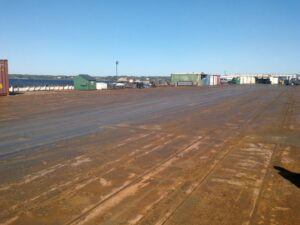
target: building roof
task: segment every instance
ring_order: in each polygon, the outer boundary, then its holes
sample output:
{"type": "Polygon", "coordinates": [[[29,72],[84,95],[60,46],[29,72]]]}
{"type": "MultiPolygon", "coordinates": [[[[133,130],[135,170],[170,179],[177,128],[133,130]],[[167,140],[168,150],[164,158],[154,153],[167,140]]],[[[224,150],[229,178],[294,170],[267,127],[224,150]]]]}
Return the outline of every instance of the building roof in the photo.
{"type": "Polygon", "coordinates": [[[83,74],[79,74],[81,75],[77,75],[79,76],[86,80],[91,81],[96,81],[96,79],[95,78],[88,75],[83,74]]]}
{"type": "Polygon", "coordinates": [[[128,78],[126,77],[121,77],[116,81],[121,82],[128,82],[128,78]]]}
{"type": "Polygon", "coordinates": [[[172,75],[204,75],[207,73],[201,72],[177,72],[175,73],[170,74],[172,75]]]}

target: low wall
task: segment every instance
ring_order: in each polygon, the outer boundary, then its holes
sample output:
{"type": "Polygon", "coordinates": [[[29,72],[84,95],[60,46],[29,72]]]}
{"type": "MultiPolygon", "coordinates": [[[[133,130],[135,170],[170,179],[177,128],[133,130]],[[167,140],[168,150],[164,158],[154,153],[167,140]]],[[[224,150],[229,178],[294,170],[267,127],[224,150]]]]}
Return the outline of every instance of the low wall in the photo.
{"type": "Polygon", "coordinates": [[[44,86],[22,87],[10,87],[9,90],[12,93],[32,92],[35,91],[57,91],[70,90],[74,90],[74,86],[70,85],[66,85],[68,86],[44,86]]]}

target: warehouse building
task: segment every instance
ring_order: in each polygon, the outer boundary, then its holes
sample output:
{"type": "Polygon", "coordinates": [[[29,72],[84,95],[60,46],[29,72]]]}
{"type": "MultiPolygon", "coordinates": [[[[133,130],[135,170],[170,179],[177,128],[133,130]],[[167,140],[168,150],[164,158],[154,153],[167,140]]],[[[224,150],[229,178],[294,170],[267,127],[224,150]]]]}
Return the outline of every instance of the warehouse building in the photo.
{"type": "Polygon", "coordinates": [[[96,79],[88,75],[79,75],[74,77],[74,89],[77,90],[96,90],[96,79]]]}
{"type": "Polygon", "coordinates": [[[177,86],[201,86],[206,85],[210,86],[215,85],[219,85],[220,83],[220,76],[218,75],[210,75],[202,73],[174,73],[176,74],[171,74],[171,84],[177,86]]]}

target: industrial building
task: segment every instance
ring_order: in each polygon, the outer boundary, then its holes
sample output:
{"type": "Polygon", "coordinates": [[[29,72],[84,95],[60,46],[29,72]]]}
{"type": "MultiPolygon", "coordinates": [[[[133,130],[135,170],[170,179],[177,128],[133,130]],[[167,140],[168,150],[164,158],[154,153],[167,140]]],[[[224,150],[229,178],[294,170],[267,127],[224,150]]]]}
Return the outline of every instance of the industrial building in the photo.
{"type": "Polygon", "coordinates": [[[74,89],[77,90],[96,90],[96,79],[88,75],[79,75],[74,77],[74,89]]]}
{"type": "Polygon", "coordinates": [[[0,60],[0,96],[5,96],[9,94],[9,87],[8,70],[8,61],[6,60],[0,60]]]}
{"type": "Polygon", "coordinates": [[[171,74],[171,84],[177,86],[197,86],[210,85],[208,86],[215,85],[219,85],[220,83],[220,76],[218,75],[210,75],[203,73],[173,73],[175,74],[171,74]]]}

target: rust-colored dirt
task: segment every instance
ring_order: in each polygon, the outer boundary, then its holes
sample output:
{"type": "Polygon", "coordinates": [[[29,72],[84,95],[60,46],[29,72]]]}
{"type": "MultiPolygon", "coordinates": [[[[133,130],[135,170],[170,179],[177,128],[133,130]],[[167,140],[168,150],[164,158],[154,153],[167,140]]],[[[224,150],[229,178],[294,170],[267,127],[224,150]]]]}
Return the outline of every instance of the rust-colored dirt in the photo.
{"type": "Polygon", "coordinates": [[[161,88],[142,90],[124,90],[97,92],[71,92],[23,95],[0,98],[0,224],[157,224],[195,225],[228,224],[263,224],[300,225],[300,87],[270,86],[266,85],[246,86],[241,85],[207,88],[161,88]]]}

